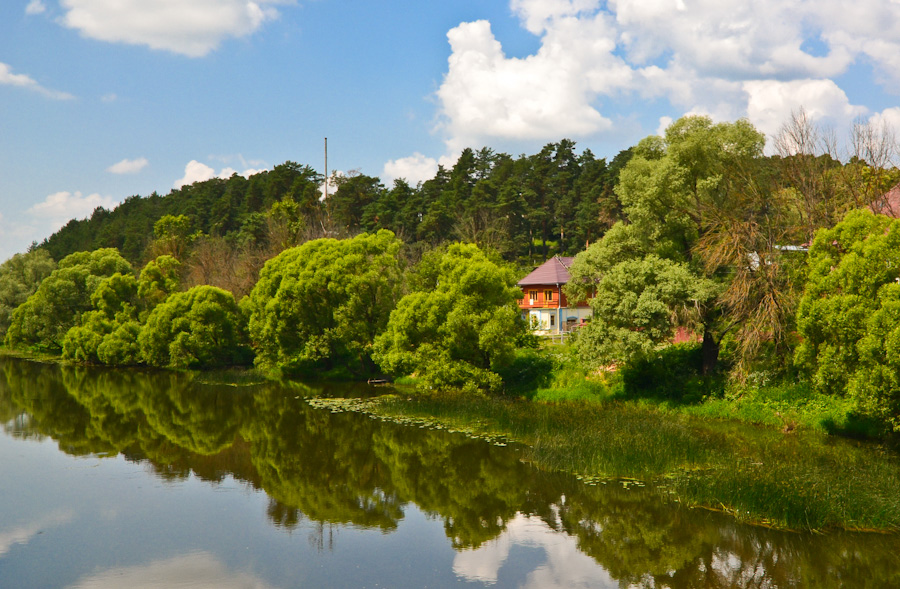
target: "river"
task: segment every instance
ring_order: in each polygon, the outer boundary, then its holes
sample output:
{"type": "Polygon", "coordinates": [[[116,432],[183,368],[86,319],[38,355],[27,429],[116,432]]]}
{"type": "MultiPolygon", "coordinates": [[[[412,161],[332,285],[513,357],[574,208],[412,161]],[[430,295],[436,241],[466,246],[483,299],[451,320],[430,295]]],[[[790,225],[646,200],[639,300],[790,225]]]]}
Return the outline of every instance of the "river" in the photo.
{"type": "Polygon", "coordinates": [[[0,587],[31,588],[183,587],[192,588],[385,587],[900,587],[900,538],[894,535],[855,533],[799,534],[739,524],[724,514],[684,507],[627,481],[587,485],[566,474],[543,472],[523,462],[521,450],[445,431],[399,425],[358,414],[315,409],[306,402],[312,396],[372,395],[372,389],[343,386],[259,383],[234,386],[213,374],[83,368],[0,357],[0,461],[6,473],[0,479],[0,587]]]}

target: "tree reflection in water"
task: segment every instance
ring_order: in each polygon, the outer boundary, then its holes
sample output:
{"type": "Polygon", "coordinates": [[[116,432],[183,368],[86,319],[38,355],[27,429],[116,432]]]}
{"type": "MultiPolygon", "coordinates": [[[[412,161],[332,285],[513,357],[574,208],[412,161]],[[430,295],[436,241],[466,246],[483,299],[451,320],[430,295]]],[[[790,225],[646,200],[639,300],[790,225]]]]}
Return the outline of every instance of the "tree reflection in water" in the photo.
{"type": "Polygon", "coordinates": [[[442,521],[448,539],[459,552],[456,565],[464,578],[493,579],[513,545],[544,546],[549,554],[550,567],[533,574],[533,583],[571,569],[571,563],[554,567],[552,544],[573,541],[580,552],[599,564],[621,586],[658,587],[779,587],[843,585],[900,586],[900,539],[892,535],[837,533],[821,535],[790,533],[739,524],[727,516],[663,501],[653,489],[624,488],[616,482],[589,487],[564,474],[542,472],[522,462],[516,450],[455,434],[379,421],[355,413],[335,413],[310,407],[302,396],[315,392],[296,385],[261,384],[238,387],[201,383],[194,374],[68,367],[4,358],[0,360],[0,417],[9,436],[51,438],[69,455],[124,455],[128,460],[147,462],[162,479],[194,477],[217,483],[229,476],[269,495],[268,517],[275,526],[294,530],[303,520],[313,523],[312,544],[320,550],[332,549],[338,526],[349,525],[389,532],[396,529],[408,504],[442,521]]]}

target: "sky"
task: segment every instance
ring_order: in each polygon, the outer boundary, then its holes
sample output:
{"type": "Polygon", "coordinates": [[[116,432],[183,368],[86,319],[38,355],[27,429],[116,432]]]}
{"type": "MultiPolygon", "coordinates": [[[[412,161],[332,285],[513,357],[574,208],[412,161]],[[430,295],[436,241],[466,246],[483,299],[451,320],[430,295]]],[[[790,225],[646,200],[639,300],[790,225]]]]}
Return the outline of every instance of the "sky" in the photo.
{"type": "Polygon", "coordinates": [[[88,217],[96,206],[111,208],[131,195],[165,194],[184,183],[269,169],[288,160],[324,171],[324,142],[328,138],[328,169],[379,176],[387,186],[400,176],[414,183],[432,177],[439,164],[452,165],[461,149],[486,147],[515,156],[535,153],[545,144],[567,138],[607,159],[686,114],[705,114],[720,122],[745,117],[770,137],[800,108],[817,124],[846,136],[855,120],[900,127],[900,1],[857,0],[849,11],[846,0],[445,0],[441,2],[342,0],[5,0],[0,3],[0,261],[47,237],[70,219],[88,217]]]}

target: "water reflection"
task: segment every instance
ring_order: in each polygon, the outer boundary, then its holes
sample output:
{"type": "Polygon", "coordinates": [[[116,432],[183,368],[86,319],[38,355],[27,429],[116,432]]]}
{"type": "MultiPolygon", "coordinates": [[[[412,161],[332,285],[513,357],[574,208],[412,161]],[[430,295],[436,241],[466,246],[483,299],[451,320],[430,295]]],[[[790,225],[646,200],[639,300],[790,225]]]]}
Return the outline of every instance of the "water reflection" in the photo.
{"type": "Polygon", "coordinates": [[[20,525],[7,530],[0,529],[0,557],[8,553],[13,546],[19,544],[26,544],[39,534],[43,533],[44,530],[51,527],[70,523],[74,518],[72,512],[53,512],[34,520],[20,525]]]}
{"type": "MultiPolygon", "coordinates": [[[[201,383],[191,374],[86,369],[0,359],[0,414],[8,435],[30,439],[50,437],[69,455],[118,455],[148,465],[161,480],[178,481],[193,477],[216,484],[230,478],[268,494],[267,516],[273,525],[288,532],[306,524],[318,549],[334,549],[334,529],[345,526],[388,533],[395,531],[412,507],[441,522],[450,545],[457,551],[451,567],[460,580],[492,584],[508,571],[525,570],[516,583],[525,586],[752,587],[837,586],[845,583],[900,587],[900,542],[896,536],[840,533],[824,535],[792,534],[739,525],[727,517],[666,502],[654,491],[612,485],[584,486],[568,476],[538,471],[521,461],[513,448],[501,448],[456,434],[384,423],[351,413],[335,413],[311,408],[302,397],[310,392],[299,385],[288,387],[265,384],[240,387],[201,383]]],[[[230,573],[212,555],[202,553],[104,573],[79,580],[79,587],[100,587],[108,579],[134,579],[129,584],[140,587],[140,576],[196,573],[217,586],[221,578],[264,586],[263,582],[230,573]]],[[[38,528],[54,522],[38,522],[0,531],[0,547],[28,541],[38,528]]]]}
{"type": "Polygon", "coordinates": [[[152,562],[144,565],[114,568],[88,576],[71,585],[70,589],[120,589],[125,586],[131,589],[151,589],[181,587],[193,589],[267,589],[272,586],[249,574],[233,571],[209,553],[200,552],[152,562]]]}

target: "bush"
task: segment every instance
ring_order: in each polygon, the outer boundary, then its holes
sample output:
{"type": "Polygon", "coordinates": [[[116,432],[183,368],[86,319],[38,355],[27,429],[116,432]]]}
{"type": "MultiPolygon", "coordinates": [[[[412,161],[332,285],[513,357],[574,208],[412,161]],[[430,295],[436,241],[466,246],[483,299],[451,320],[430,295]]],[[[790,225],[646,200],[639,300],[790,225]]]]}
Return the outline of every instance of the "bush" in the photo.
{"type": "Polygon", "coordinates": [[[693,403],[701,401],[703,397],[712,393],[722,391],[724,382],[721,376],[706,379],[702,374],[702,350],[700,345],[692,343],[671,345],[658,351],[654,354],[629,363],[620,368],[623,392],[629,398],[660,398],[678,402],[693,403]]]}

